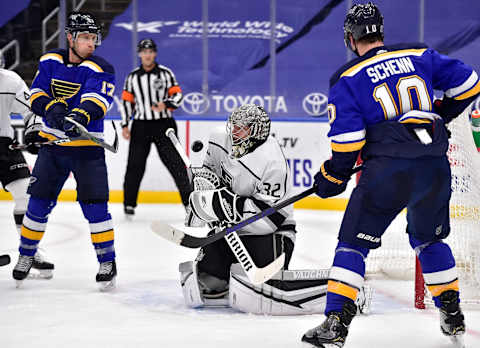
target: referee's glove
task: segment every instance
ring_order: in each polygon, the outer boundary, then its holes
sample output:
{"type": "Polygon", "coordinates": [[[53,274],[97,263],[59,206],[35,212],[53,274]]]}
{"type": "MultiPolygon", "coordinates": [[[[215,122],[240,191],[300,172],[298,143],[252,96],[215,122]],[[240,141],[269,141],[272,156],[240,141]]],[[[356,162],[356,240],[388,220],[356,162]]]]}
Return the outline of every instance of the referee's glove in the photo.
{"type": "Polygon", "coordinates": [[[75,108],[68,115],[65,119],[64,127],[63,128],[67,137],[78,137],[82,134],[80,130],[74,123],[70,122],[70,118],[71,119],[76,122],[85,127],[87,126],[90,120],[90,117],[88,113],[82,109],[75,108]]]}

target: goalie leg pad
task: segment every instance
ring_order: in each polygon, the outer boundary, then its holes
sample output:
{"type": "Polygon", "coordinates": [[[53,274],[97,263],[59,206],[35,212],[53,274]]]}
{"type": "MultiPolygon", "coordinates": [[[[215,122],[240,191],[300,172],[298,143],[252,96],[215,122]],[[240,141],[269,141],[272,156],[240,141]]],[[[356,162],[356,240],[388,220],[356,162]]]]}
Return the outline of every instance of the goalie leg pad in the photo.
{"type": "Polygon", "coordinates": [[[201,307],[205,304],[201,293],[198,281],[197,265],[197,261],[187,261],[189,262],[184,262],[179,265],[180,279],[182,291],[184,297],[185,303],[188,307],[195,308],[201,307]]]}
{"type": "Polygon", "coordinates": [[[293,279],[300,274],[309,272],[318,274],[319,270],[297,271],[283,271],[278,274],[267,282],[259,285],[253,285],[244,274],[238,264],[233,264],[231,270],[229,300],[229,305],[233,308],[247,313],[273,315],[277,316],[290,315],[321,314],[324,312],[328,278],[328,270],[323,270],[323,276],[319,278],[293,279]]]}
{"type": "Polygon", "coordinates": [[[198,273],[197,265],[197,261],[187,261],[189,262],[184,262],[179,265],[180,276],[182,291],[186,305],[191,308],[212,307],[224,307],[228,306],[228,284],[227,282],[205,273],[198,273]]]}

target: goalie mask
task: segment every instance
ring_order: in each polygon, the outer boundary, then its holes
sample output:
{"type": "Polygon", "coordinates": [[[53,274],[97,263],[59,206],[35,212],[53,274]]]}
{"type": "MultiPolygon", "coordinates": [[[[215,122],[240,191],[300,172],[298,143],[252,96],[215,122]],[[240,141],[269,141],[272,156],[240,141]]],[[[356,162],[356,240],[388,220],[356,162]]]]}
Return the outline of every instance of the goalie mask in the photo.
{"type": "Polygon", "coordinates": [[[239,158],[254,150],[257,147],[266,141],[270,133],[270,126],[271,122],[268,115],[263,107],[252,104],[246,104],[233,111],[229,118],[227,124],[227,132],[230,137],[232,145],[232,149],[231,156],[235,158],[239,158]]]}
{"type": "Polygon", "coordinates": [[[383,17],[377,6],[371,2],[366,3],[368,4],[356,4],[351,7],[344,22],[344,38],[345,46],[347,47],[356,53],[351,46],[349,37],[350,33],[355,41],[359,40],[370,35],[378,35],[383,41],[384,35],[383,17]]]}
{"type": "Polygon", "coordinates": [[[98,46],[101,44],[101,35],[100,28],[97,24],[95,19],[92,14],[81,12],[73,12],[69,14],[67,20],[67,24],[65,27],[65,32],[71,34],[75,41],[80,33],[91,33],[96,35],[95,45],[98,46]]]}

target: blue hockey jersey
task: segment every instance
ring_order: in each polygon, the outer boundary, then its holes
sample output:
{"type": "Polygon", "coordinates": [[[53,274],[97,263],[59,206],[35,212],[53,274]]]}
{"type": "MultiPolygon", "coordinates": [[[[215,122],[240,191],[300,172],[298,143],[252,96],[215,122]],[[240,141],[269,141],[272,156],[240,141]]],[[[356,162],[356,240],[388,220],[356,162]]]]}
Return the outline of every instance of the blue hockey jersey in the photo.
{"type": "MultiPolygon", "coordinates": [[[[62,98],[67,102],[69,111],[77,108],[86,112],[91,117],[86,129],[99,138],[103,138],[103,119],[113,100],[115,85],[114,69],[110,64],[100,57],[93,55],[79,64],[68,63],[68,50],[59,49],[48,52],[40,58],[39,68],[32,85],[30,102],[32,110],[35,114],[45,117],[45,106],[54,98],[62,98]]],[[[63,130],[53,128],[45,121],[45,126],[41,135],[49,139],[53,139],[65,137],[63,130]]],[[[78,140],[62,144],[62,146],[98,146],[90,140],[78,140]]]]}
{"type": "Polygon", "coordinates": [[[468,101],[480,92],[480,82],[477,73],[460,61],[440,54],[422,44],[384,46],[373,48],[364,55],[353,60],[342,67],[331,77],[330,84],[328,114],[330,126],[329,135],[334,156],[345,159],[347,153],[358,153],[368,141],[368,129],[375,129],[371,126],[387,122],[421,124],[432,123],[438,116],[434,107],[434,90],[440,90],[444,92],[445,97],[457,101],[468,101]]]}

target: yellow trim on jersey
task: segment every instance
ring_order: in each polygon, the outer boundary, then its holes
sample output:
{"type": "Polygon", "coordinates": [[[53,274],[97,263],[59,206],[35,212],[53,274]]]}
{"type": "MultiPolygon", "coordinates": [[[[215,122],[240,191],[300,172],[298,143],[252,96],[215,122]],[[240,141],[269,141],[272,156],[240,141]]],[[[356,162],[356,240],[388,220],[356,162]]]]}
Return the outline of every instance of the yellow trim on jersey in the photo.
{"type": "Polygon", "coordinates": [[[432,121],[427,119],[409,118],[403,120],[401,120],[400,123],[406,123],[423,124],[428,124],[432,123],[432,121]]]}
{"type": "Polygon", "coordinates": [[[479,93],[480,93],[480,80],[473,88],[462,94],[461,94],[453,99],[458,100],[463,100],[473,96],[479,93]]]}
{"type": "Polygon", "coordinates": [[[445,291],[450,290],[460,291],[459,290],[459,282],[460,281],[456,280],[447,284],[435,285],[427,285],[428,288],[432,296],[438,296],[445,291]]]}
{"type": "Polygon", "coordinates": [[[60,60],[62,64],[63,62],[63,58],[60,54],[54,53],[47,53],[40,58],[40,62],[51,59],[56,60],[60,60]]]}
{"type": "Polygon", "coordinates": [[[331,142],[331,147],[333,151],[340,152],[351,152],[360,150],[365,144],[366,142],[365,140],[361,140],[363,141],[348,143],[337,143],[331,142]]]}
{"type": "Polygon", "coordinates": [[[329,280],[328,282],[327,291],[333,293],[352,299],[354,301],[356,300],[358,292],[358,289],[355,288],[350,286],[333,280],[329,280]]]}
{"type": "Polygon", "coordinates": [[[114,231],[113,229],[108,231],[97,233],[91,233],[91,237],[92,243],[101,243],[111,241],[115,240],[114,239],[114,231]]]}
{"type": "Polygon", "coordinates": [[[36,241],[40,241],[42,239],[44,232],[40,231],[34,231],[29,229],[22,225],[21,230],[21,236],[28,239],[36,241]]]}
{"type": "Polygon", "coordinates": [[[418,56],[424,53],[428,49],[425,48],[421,49],[407,49],[399,50],[378,54],[359,63],[351,67],[341,74],[339,78],[346,76],[353,76],[364,67],[371,64],[375,63],[377,61],[381,61],[387,59],[391,56],[394,56],[400,54],[400,56],[416,55],[418,56]],[[354,73],[357,68],[359,70],[354,73]]]}
{"type": "Polygon", "coordinates": [[[80,102],[82,103],[83,102],[87,100],[91,101],[97,105],[102,109],[104,114],[107,112],[107,108],[105,104],[103,102],[96,98],[92,97],[84,97],[86,98],[82,98],[80,102]]]}
{"type": "MultiPolygon", "coordinates": [[[[69,146],[73,147],[84,146],[100,146],[94,142],[90,140],[75,140],[66,143],[58,144],[58,146],[69,146]]],[[[54,140],[59,139],[59,138],[51,134],[47,133],[43,131],[40,131],[39,134],[41,136],[48,139],[49,140],[54,140]]]]}
{"type": "Polygon", "coordinates": [[[94,62],[90,60],[85,60],[79,65],[82,66],[86,66],[93,70],[97,72],[104,72],[104,71],[99,65],[94,62]]]}
{"type": "Polygon", "coordinates": [[[32,104],[38,97],[45,96],[50,98],[50,96],[46,93],[42,91],[40,92],[38,92],[31,95],[30,100],[30,104],[32,104]]]}

